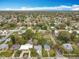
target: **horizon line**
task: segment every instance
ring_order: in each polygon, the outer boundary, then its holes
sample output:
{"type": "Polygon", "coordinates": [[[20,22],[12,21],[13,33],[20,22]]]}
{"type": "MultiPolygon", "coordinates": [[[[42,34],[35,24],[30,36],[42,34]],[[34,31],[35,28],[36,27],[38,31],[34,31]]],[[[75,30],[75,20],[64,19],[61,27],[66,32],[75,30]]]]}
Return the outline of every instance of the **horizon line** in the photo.
{"type": "Polygon", "coordinates": [[[48,7],[26,7],[24,6],[20,8],[0,8],[0,10],[1,10],[4,11],[2,10],[7,11],[54,11],[55,10],[60,11],[64,10],[65,11],[79,11],[79,5],[75,5],[77,4],[71,6],[65,5],[56,6],[48,7]]]}

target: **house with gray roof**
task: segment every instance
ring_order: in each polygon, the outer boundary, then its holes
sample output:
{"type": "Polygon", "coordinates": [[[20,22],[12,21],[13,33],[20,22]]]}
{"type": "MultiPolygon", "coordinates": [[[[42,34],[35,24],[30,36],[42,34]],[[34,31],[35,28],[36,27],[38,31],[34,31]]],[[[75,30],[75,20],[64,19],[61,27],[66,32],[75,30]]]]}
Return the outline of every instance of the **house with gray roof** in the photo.
{"type": "Polygon", "coordinates": [[[50,46],[47,44],[45,44],[44,47],[45,50],[48,51],[50,50],[50,46]]]}
{"type": "Polygon", "coordinates": [[[35,45],[34,48],[39,55],[41,55],[42,51],[42,46],[40,45],[35,45]]]}
{"type": "Polygon", "coordinates": [[[9,48],[8,44],[1,44],[0,46],[0,50],[5,50],[9,48]]]}

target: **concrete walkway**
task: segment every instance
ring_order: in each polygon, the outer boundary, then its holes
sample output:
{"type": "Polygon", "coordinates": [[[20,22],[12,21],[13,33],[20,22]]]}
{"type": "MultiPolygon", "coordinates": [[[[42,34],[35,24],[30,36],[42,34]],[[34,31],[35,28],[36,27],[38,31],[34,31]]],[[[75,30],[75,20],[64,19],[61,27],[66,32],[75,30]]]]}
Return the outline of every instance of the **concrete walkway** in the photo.
{"type": "Polygon", "coordinates": [[[15,50],[14,53],[13,52],[12,56],[13,58],[16,52],[15,50]]]}
{"type": "Polygon", "coordinates": [[[29,51],[22,51],[22,54],[21,52],[20,57],[23,57],[24,53],[29,53],[29,51]]]}

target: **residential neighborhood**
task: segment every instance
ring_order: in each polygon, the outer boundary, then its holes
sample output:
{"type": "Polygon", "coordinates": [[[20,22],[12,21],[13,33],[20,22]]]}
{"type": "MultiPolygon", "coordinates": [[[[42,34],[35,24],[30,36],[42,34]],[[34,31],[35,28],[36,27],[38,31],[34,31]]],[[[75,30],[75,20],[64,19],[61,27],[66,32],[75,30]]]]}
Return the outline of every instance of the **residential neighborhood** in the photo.
{"type": "Polygon", "coordinates": [[[0,57],[3,58],[8,57],[7,59],[15,58],[20,59],[24,58],[33,59],[38,59],[36,58],[40,59],[44,58],[51,59],[74,59],[78,58],[79,59],[79,19],[78,15],[79,17],[79,12],[73,11],[75,12],[68,11],[64,12],[58,11],[60,12],[55,12],[49,11],[51,12],[37,11],[33,11],[29,12],[25,11],[17,11],[19,12],[13,11],[0,11],[0,57]]]}

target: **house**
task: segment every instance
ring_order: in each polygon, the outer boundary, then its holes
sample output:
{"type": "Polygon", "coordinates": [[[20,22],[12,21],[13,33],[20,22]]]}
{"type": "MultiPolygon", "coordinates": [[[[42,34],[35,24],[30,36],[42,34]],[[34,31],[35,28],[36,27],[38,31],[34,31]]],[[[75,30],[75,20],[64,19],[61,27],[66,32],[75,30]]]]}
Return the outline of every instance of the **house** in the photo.
{"type": "Polygon", "coordinates": [[[79,41],[77,44],[78,48],[79,46],[79,41]]]}
{"type": "Polygon", "coordinates": [[[41,53],[42,49],[42,46],[40,45],[35,45],[34,48],[39,55],[41,55],[42,51],[41,53]]]}
{"type": "Polygon", "coordinates": [[[72,29],[71,31],[70,29],[69,33],[73,33],[72,29]]]}
{"type": "Polygon", "coordinates": [[[78,29],[77,31],[76,31],[78,35],[79,33],[78,29]]]}
{"type": "Polygon", "coordinates": [[[73,51],[73,48],[71,44],[69,43],[65,43],[67,44],[63,44],[64,50],[65,48],[68,52],[73,51]]]}
{"type": "Polygon", "coordinates": [[[8,30],[0,30],[0,34],[1,36],[5,36],[9,34],[11,32],[8,30]]]}
{"type": "Polygon", "coordinates": [[[8,42],[12,39],[9,38],[8,37],[5,41],[6,44],[8,42]]]}
{"type": "Polygon", "coordinates": [[[4,30],[0,30],[0,35],[3,36],[7,35],[9,32],[10,31],[4,30]]]}
{"type": "Polygon", "coordinates": [[[26,32],[26,30],[22,30],[18,32],[18,34],[22,34],[26,32]]]}
{"type": "Polygon", "coordinates": [[[51,29],[55,29],[55,27],[53,26],[51,26],[51,29]]]}
{"type": "Polygon", "coordinates": [[[20,45],[22,46],[18,49],[21,50],[30,50],[28,49],[33,48],[33,45],[31,44],[27,44],[23,45],[20,45]]]}
{"type": "Polygon", "coordinates": [[[5,50],[9,48],[8,44],[1,44],[0,46],[0,50],[5,50]]]}
{"type": "Polygon", "coordinates": [[[45,44],[44,47],[45,50],[48,51],[50,50],[50,46],[47,44],[45,44]]]}
{"type": "Polygon", "coordinates": [[[0,41],[1,42],[5,41],[6,39],[5,38],[1,38],[0,41]]]}
{"type": "Polygon", "coordinates": [[[59,35],[59,31],[57,30],[54,31],[55,36],[58,36],[59,35]]]}
{"type": "Polygon", "coordinates": [[[39,32],[42,33],[46,33],[48,31],[44,30],[41,30],[40,28],[39,32]]]}

